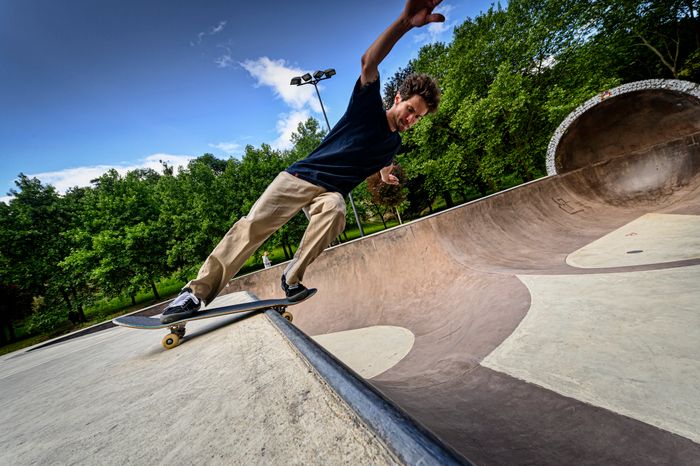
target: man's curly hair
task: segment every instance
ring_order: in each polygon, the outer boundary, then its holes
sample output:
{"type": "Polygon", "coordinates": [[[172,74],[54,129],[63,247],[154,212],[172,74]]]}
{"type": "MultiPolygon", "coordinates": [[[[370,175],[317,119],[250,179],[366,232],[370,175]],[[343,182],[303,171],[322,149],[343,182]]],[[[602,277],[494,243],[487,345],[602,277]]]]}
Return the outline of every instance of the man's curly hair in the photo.
{"type": "Polygon", "coordinates": [[[415,95],[421,96],[427,105],[428,109],[428,113],[436,113],[440,100],[441,92],[435,79],[426,74],[411,74],[403,81],[398,90],[399,94],[404,101],[415,95]]]}

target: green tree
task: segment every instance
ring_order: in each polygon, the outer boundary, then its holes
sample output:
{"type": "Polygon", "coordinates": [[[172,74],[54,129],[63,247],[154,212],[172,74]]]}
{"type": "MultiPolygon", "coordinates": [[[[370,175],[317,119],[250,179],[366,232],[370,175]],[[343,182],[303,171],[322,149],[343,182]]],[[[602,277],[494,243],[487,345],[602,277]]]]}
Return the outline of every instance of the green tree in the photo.
{"type": "Polygon", "coordinates": [[[604,50],[614,59],[613,65],[625,81],[653,78],[683,78],[696,80],[700,79],[700,70],[698,66],[700,43],[700,19],[698,15],[700,4],[697,0],[602,0],[594,3],[590,11],[591,23],[595,25],[595,35],[592,42],[603,46],[604,50]]]}
{"type": "Polygon", "coordinates": [[[0,282],[0,346],[12,342],[16,339],[14,328],[14,322],[31,313],[31,294],[15,285],[2,282],[0,282]]]}
{"type": "Polygon", "coordinates": [[[93,246],[93,234],[90,230],[94,212],[90,207],[95,200],[94,189],[77,187],[68,190],[60,199],[68,220],[67,226],[61,233],[61,239],[66,251],[59,263],[59,270],[54,276],[51,283],[52,291],[44,301],[45,307],[52,307],[56,305],[54,297],[60,295],[67,304],[71,312],[77,313],[77,317],[71,320],[79,322],[85,321],[84,307],[92,302],[97,290],[92,276],[94,268],[98,266],[98,258],[94,253],[93,246]]]}
{"type": "Polygon", "coordinates": [[[235,220],[239,218],[243,194],[239,185],[239,178],[237,172],[240,163],[233,159],[222,161],[208,153],[201,157],[193,160],[175,175],[173,169],[166,166],[163,174],[158,181],[156,188],[159,210],[157,225],[152,227],[152,233],[161,236],[166,247],[165,257],[167,269],[180,271],[182,280],[187,280],[186,272],[193,266],[203,261],[235,220]]]}
{"type": "Polygon", "coordinates": [[[294,147],[285,155],[286,163],[290,164],[306,157],[314,150],[316,149],[326,135],[327,131],[321,127],[319,121],[310,117],[306,121],[298,123],[297,130],[291,136],[291,141],[294,147]]]}
{"type": "Polygon", "coordinates": [[[167,275],[168,271],[166,256],[167,231],[158,221],[160,212],[157,191],[158,180],[160,176],[157,172],[149,169],[129,171],[123,178],[113,169],[95,181],[96,202],[93,223],[92,248],[99,261],[92,275],[104,293],[115,296],[126,292],[133,298],[140,289],[150,288],[156,297],[159,298],[155,283],[158,279],[167,275]]]}
{"type": "MultiPolygon", "coordinates": [[[[21,294],[32,296],[47,296],[55,305],[70,310],[71,304],[69,297],[70,290],[65,288],[57,278],[61,276],[62,270],[59,264],[68,253],[68,246],[63,239],[63,232],[70,227],[70,219],[65,207],[54,187],[42,184],[39,180],[20,174],[15,183],[16,187],[10,193],[13,197],[8,206],[3,206],[0,210],[0,273],[5,283],[13,284],[19,288],[21,294]]],[[[84,321],[84,315],[80,312],[79,319],[84,321]]]]}
{"type": "Polygon", "coordinates": [[[406,153],[400,159],[410,178],[422,177],[428,197],[441,195],[450,206],[455,192],[465,200],[543,176],[547,143],[556,126],[570,111],[586,99],[618,82],[612,74],[595,63],[596,53],[590,41],[595,33],[591,15],[594,9],[589,2],[570,0],[512,0],[506,9],[496,5],[477,17],[466,21],[455,29],[453,41],[449,45],[435,44],[423,48],[411,65],[415,71],[435,74],[439,77],[443,94],[439,112],[424,119],[403,137],[406,153]]]}

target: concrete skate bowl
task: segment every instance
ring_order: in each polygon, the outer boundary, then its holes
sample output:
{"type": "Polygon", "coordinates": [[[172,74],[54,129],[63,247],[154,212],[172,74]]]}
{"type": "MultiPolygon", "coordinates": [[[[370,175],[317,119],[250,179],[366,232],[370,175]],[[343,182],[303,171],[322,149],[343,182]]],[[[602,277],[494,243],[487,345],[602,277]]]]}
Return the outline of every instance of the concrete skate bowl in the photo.
{"type": "MultiPolygon", "coordinates": [[[[308,269],[304,282],[319,289],[317,296],[295,309],[295,324],[309,335],[332,335],[349,330],[398,327],[410,331],[415,339],[402,359],[368,381],[449,445],[476,464],[698,464],[700,460],[700,406],[696,389],[700,384],[700,296],[697,290],[700,276],[700,87],[674,80],[628,84],[590,100],[566,119],[553,138],[548,160],[551,176],[367,238],[329,249],[308,269]]],[[[228,290],[251,290],[262,298],[277,296],[280,266],[233,280],[228,290]]],[[[357,341],[356,350],[365,351],[376,342],[357,341]]]]}

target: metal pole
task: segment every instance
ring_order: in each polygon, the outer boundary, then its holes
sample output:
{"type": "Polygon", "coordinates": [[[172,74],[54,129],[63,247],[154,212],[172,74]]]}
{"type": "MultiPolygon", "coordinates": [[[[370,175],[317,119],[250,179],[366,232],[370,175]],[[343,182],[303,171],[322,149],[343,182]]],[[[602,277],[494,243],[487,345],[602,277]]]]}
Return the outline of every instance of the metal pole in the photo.
{"type": "Polygon", "coordinates": [[[331,131],[331,129],[323,103],[321,97],[320,93],[317,86],[317,81],[313,81],[313,84],[315,89],[321,106],[325,121],[326,121],[329,132],[331,131]]]}
{"type": "MultiPolygon", "coordinates": [[[[351,191],[348,195],[354,215],[357,224],[359,228],[360,236],[364,238],[364,231],[359,218],[351,191]]],[[[316,91],[328,129],[330,133],[331,129],[325,110],[321,97],[320,93],[317,86],[317,81],[315,80],[312,82],[316,91]]]]}

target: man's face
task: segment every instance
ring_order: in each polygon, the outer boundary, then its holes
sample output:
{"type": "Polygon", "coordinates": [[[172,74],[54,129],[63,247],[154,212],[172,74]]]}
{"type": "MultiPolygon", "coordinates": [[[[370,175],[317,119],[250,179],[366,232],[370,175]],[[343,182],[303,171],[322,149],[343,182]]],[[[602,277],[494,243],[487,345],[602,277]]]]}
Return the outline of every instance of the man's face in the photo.
{"type": "Polygon", "coordinates": [[[400,131],[405,131],[409,129],[419,121],[424,116],[428,113],[428,107],[423,98],[418,95],[414,95],[403,101],[398,93],[395,97],[394,105],[390,110],[391,115],[390,122],[393,122],[393,129],[400,131]]]}

